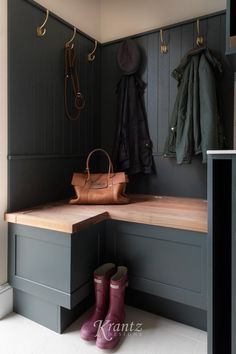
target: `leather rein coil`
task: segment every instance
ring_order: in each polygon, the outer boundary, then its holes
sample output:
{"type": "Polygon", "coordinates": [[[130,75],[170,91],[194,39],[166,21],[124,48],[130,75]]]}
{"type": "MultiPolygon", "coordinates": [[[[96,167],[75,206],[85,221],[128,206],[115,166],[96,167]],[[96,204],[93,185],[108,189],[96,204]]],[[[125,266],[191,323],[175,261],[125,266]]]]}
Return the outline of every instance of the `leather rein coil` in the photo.
{"type": "Polygon", "coordinates": [[[74,45],[67,45],[69,46],[65,46],[65,73],[64,90],[65,110],[67,117],[71,120],[76,120],[79,118],[81,110],[84,108],[85,104],[85,100],[84,96],[80,91],[78,74],[76,64],[76,58],[74,49],[74,45]],[[68,105],[68,91],[69,79],[71,82],[72,87],[74,94],[74,106],[75,110],[74,114],[70,113],[68,105]]]}

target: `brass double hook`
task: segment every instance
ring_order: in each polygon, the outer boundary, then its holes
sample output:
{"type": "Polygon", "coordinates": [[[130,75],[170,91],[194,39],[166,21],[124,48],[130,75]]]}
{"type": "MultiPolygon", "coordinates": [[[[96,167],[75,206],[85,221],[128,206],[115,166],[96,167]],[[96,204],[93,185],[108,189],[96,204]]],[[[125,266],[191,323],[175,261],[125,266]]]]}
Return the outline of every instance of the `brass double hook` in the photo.
{"type": "Polygon", "coordinates": [[[204,44],[204,38],[201,34],[200,36],[200,21],[201,20],[197,19],[197,34],[196,43],[198,47],[204,44]]]}
{"type": "Polygon", "coordinates": [[[37,27],[36,32],[38,37],[42,37],[46,34],[46,30],[45,26],[48,20],[49,14],[49,10],[46,10],[46,17],[42,25],[37,27]]]}
{"type": "Polygon", "coordinates": [[[73,35],[70,40],[65,43],[65,47],[71,47],[71,50],[74,46],[74,43],[73,42],[76,35],[77,30],[75,26],[73,29],[74,29],[73,35]]]}
{"type": "Polygon", "coordinates": [[[95,39],[95,44],[94,48],[92,52],[88,54],[88,61],[90,62],[94,61],[96,57],[95,53],[97,48],[98,41],[96,40],[95,39]]]}
{"type": "Polygon", "coordinates": [[[168,52],[168,45],[163,39],[163,31],[161,28],[160,33],[160,41],[161,45],[160,46],[160,50],[161,54],[167,54],[168,52]]]}

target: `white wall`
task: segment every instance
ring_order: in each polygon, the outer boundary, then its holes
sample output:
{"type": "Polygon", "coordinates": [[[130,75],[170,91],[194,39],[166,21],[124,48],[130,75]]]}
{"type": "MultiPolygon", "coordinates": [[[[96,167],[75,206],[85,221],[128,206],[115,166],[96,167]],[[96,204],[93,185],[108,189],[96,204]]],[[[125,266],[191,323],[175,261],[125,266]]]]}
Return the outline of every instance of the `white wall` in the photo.
{"type": "Polygon", "coordinates": [[[100,9],[100,0],[35,0],[40,4],[46,8],[50,11],[50,10],[56,14],[92,37],[100,41],[100,9]]]}
{"type": "Polygon", "coordinates": [[[203,15],[208,14],[222,10],[226,8],[226,0],[101,0],[101,41],[104,42],[153,29],[203,15]]]}
{"type": "Polygon", "coordinates": [[[0,48],[1,46],[0,55],[0,76],[1,80],[0,91],[0,284],[7,282],[7,227],[3,220],[3,216],[7,206],[7,0],[0,0],[0,48]]]}

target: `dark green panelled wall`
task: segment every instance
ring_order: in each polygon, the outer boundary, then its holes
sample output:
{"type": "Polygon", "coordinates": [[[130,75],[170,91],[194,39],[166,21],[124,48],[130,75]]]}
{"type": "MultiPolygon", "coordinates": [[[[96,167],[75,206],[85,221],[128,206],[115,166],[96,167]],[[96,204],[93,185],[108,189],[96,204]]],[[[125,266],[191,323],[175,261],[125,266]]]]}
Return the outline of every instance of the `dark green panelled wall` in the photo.
{"type": "MultiPolygon", "coordinates": [[[[140,74],[147,85],[145,93],[145,100],[150,132],[153,143],[153,151],[157,174],[153,176],[137,176],[131,180],[130,191],[140,193],[145,193],[206,198],[206,168],[199,157],[194,158],[191,165],[177,165],[174,159],[166,159],[162,158],[164,144],[177,91],[177,84],[175,79],[171,77],[171,73],[178,65],[181,59],[195,44],[197,33],[196,19],[186,23],[173,26],[162,33],[169,47],[168,54],[161,54],[159,48],[160,44],[159,31],[133,37],[142,50],[142,65],[140,69],[140,74]]],[[[232,147],[233,125],[233,86],[234,66],[236,62],[236,57],[226,57],[225,52],[225,12],[203,18],[200,22],[200,28],[208,46],[223,63],[223,75],[219,80],[219,92],[222,105],[223,118],[228,148],[232,147]]],[[[116,127],[116,85],[122,75],[117,64],[116,53],[121,41],[102,45],[101,62],[101,116],[102,128],[101,132],[102,144],[108,151],[112,151],[116,127]]]]}
{"type": "MultiPolygon", "coordinates": [[[[64,44],[73,34],[72,28],[54,16],[49,16],[46,35],[40,39],[36,35],[36,27],[44,20],[45,10],[31,0],[9,0],[9,144],[8,148],[9,172],[9,200],[8,207],[11,211],[54,200],[65,198],[73,194],[70,182],[73,171],[83,171],[85,158],[91,149],[100,146],[111,152],[116,126],[116,85],[121,75],[116,62],[116,53],[120,42],[109,43],[98,46],[95,62],[89,63],[87,56],[94,44],[92,39],[81,33],[77,33],[75,43],[79,61],[79,70],[81,89],[86,98],[86,105],[78,122],[70,122],[64,114],[64,44]]],[[[162,159],[163,146],[167,131],[170,117],[177,91],[176,81],[170,75],[188,49],[193,46],[196,36],[196,21],[174,26],[164,31],[164,37],[170,46],[168,54],[159,54],[159,30],[134,37],[142,51],[142,66],[139,73],[147,84],[145,92],[145,100],[151,136],[154,146],[153,151],[157,174],[153,176],[138,176],[132,179],[128,189],[133,192],[198,197],[206,197],[206,168],[199,158],[194,158],[192,165],[178,166],[174,159],[162,159]]],[[[205,37],[208,45],[223,62],[224,74],[220,81],[220,92],[222,101],[223,115],[228,147],[232,146],[233,108],[233,67],[236,62],[235,58],[225,56],[225,13],[203,18],[200,24],[202,33],[205,37]]]]}
{"type": "Polygon", "coordinates": [[[75,46],[78,58],[78,64],[81,90],[86,98],[86,105],[78,121],[74,122],[69,121],[65,114],[64,107],[64,43],[70,39],[74,30],[54,16],[50,15],[46,26],[47,30],[46,34],[43,38],[36,37],[36,29],[43,21],[45,17],[45,10],[32,1],[22,0],[8,0],[9,36],[9,143],[8,147],[9,171],[9,210],[14,210],[70,196],[72,192],[70,182],[73,171],[81,170],[84,163],[84,157],[91,149],[99,145],[100,113],[100,46],[97,50],[95,62],[89,62],[87,56],[94,45],[94,41],[85,35],[78,33],[75,38],[75,46]]]}

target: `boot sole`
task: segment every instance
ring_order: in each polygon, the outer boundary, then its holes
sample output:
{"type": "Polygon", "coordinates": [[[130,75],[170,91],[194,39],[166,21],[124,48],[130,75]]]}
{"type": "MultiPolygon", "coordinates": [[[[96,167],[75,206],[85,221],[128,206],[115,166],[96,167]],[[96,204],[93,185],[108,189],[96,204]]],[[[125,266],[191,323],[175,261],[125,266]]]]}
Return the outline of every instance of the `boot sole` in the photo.
{"type": "Polygon", "coordinates": [[[81,339],[88,341],[95,341],[96,339],[97,338],[93,336],[91,337],[87,337],[80,335],[81,339]]]}

